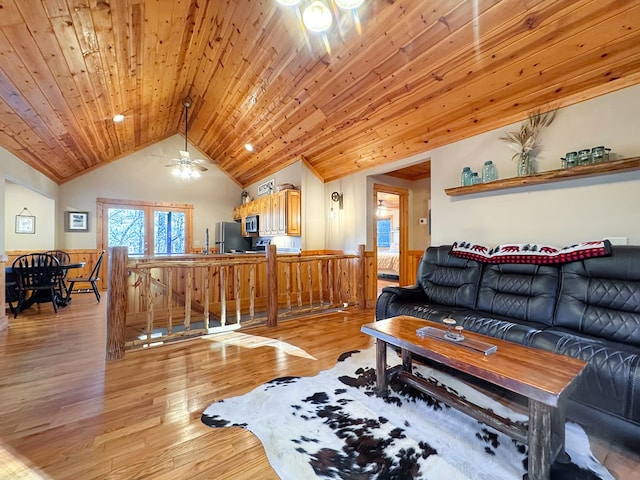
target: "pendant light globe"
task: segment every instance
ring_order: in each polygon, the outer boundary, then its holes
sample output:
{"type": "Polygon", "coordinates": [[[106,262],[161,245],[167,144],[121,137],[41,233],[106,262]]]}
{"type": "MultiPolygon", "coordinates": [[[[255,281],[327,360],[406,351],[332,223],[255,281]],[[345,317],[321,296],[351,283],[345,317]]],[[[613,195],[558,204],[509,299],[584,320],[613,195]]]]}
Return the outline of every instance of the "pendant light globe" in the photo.
{"type": "Polygon", "coordinates": [[[320,33],[329,29],[333,20],[331,12],[327,6],[321,1],[317,0],[306,7],[303,13],[303,22],[306,28],[311,31],[320,33]]]}
{"type": "Polygon", "coordinates": [[[365,0],[334,0],[337,5],[341,8],[347,10],[351,10],[355,9],[359,7],[363,4],[365,0]]]}

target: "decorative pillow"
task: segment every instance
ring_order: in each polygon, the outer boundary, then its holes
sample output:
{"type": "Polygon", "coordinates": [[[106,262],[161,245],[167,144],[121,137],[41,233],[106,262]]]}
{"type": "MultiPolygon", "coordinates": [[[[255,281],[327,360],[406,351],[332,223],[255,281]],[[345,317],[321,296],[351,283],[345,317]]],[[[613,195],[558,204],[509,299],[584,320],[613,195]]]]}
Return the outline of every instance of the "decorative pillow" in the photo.
{"type": "Polygon", "coordinates": [[[548,245],[532,244],[511,244],[499,245],[493,248],[469,242],[454,242],[450,254],[459,257],[485,263],[508,263],[547,264],[557,264],[610,255],[611,251],[611,244],[608,240],[584,242],[560,248],[548,245]]]}

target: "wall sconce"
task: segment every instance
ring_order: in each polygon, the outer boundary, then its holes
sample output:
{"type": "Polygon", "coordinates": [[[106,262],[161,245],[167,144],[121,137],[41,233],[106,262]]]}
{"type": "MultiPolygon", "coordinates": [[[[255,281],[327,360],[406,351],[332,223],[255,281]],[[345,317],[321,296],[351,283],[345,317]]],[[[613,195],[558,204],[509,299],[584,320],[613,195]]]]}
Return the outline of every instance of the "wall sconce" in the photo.
{"type": "MultiPolygon", "coordinates": [[[[339,210],[343,210],[343,194],[334,191],[331,195],[331,200],[338,203],[338,206],[339,210]]],[[[335,213],[333,207],[331,207],[330,214],[330,218],[335,218],[335,213]]]]}

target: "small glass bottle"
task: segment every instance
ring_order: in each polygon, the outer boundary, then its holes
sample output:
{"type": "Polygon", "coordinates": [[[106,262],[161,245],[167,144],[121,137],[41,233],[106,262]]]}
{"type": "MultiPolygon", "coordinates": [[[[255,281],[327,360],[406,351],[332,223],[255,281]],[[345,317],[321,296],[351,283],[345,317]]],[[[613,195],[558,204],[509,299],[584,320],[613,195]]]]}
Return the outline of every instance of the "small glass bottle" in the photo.
{"type": "Polygon", "coordinates": [[[461,186],[468,186],[472,184],[472,173],[470,167],[464,167],[461,174],[461,186]]]}
{"type": "Polygon", "coordinates": [[[589,165],[591,162],[591,149],[583,149],[578,152],[578,159],[579,165],[589,165]]]}
{"type": "Polygon", "coordinates": [[[485,183],[497,180],[497,171],[496,167],[491,160],[485,161],[482,170],[482,182],[485,183]]]}
{"type": "Polygon", "coordinates": [[[602,146],[592,147],[592,163],[600,163],[608,161],[609,153],[607,153],[611,150],[602,146]]]}
{"type": "Polygon", "coordinates": [[[477,172],[472,172],[471,181],[471,185],[475,185],[481,183],[480,177],[479,177],[477,172]]]}
{"type": "Polygon", "coordinates": [[[571,168],[577,165],[578,159],[578,153],[574,151],[575,152],[569,152],[565,155],[566,167],[567,168],[571,168]]]}

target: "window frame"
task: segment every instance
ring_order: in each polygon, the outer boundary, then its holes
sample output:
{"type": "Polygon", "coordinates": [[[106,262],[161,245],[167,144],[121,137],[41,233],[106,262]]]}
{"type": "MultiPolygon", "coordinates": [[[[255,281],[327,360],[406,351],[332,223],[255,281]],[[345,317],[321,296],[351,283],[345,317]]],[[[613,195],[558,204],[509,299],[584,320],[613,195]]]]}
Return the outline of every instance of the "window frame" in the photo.
{"type": "Polygon", "coordinates": [[[140,257],[151,257],[155,256],[153,251],[154,247],[154,220],[156,211],[171,211],[180,212],[185,214],[185,254],[190,253],[192,249],[193,233],[193,205],[189,204],[182,204],[126,200],[118,199],[98,198],[96,202],[97,206],[97,220],[96,224],[98,249],[107,251],[108,241],[108,209],[113,208],[143,210],[145,219],[144,234],[145,241],[144,246],[144,252],[140,257]]]}

